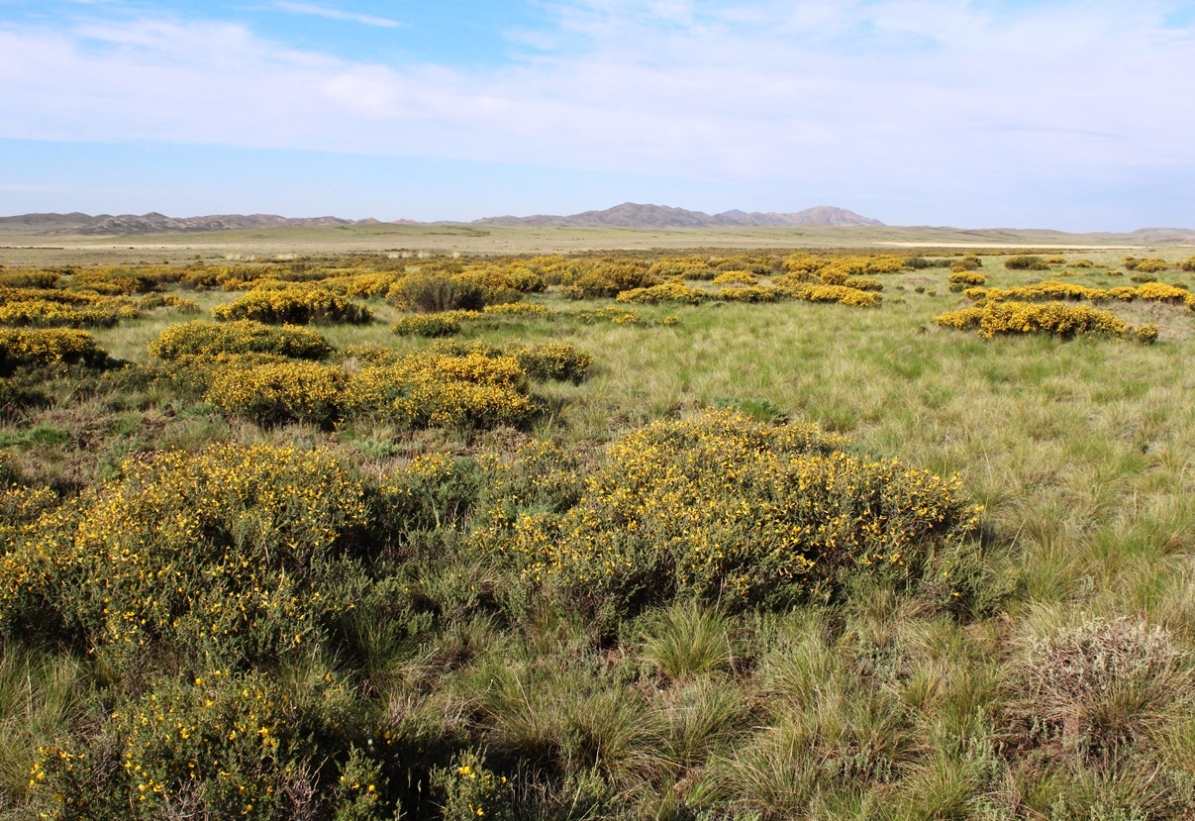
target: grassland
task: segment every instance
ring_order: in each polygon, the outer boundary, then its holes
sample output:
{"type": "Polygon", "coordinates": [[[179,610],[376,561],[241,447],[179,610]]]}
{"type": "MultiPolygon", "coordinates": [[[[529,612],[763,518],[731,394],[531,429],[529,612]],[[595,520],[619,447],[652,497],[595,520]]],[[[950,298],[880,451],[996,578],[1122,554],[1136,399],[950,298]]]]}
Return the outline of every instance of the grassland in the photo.
{"type": "MultiPolygon", "coordinates": [[[[884,287],[878,308],[804,301],[640,304],[566,292],[578,271],[662,260],[664,252],[472,261],[394,240],[395,251],[334,256],[331,244],[311,259],[229,266],[227,290],[164,274],[148,289],[195,303],[149,307],[89,334],[116,362],[9,368],[0,433],[6,489],[0,596],[0,817],[123,818],[473,818],[1162,819],[1195,817],[1195,427],[1192,314],[1182,303],[1109,299],[1096,306],[1159,332],[1153,345],[1108,336],[980,335],[936,324],[935,317],[975,301],[949,289],[950,267],[907,267],[873,275],[884,287]],[[517,380],[539,409],[511,424],[424,424],[361,404],[264,423],[209,386],[224,369],[295,366],[297,359],[165,359],[149,352],[164,331],[238,299],[257,274],[272,281],[424,273],[456,276],[471,265],[538,271],[546,286],[521,297],[549,312],[461,315],[456,344],[390,333],[414,291],[363,299],[372,323],[312,325],[334,350],[306,364],[354,384],[402,359],[487,353],[468,367],[502,369],[494,357],[566,344],[592,361],[572,378],[517,380]],[[807,496],[823,506],[810,522],[831,528],[870,520],[856,488],[892,459],[891,496],[879,525],[907,516],[916,539],[805,549],[815,569],[784,564],[801,539],[705,584],[681,548],[706,545],[748,556],[775,536],[764,514],[807,496]],[[759,440],[790,427],[846,469],[823,498],[809,472],[827,463],[759,440]],[[661,565],[625,545],[640,525],[677,547],[661,565]],[[586,549],[635,570],[590,574],[586,549]],[[668,447],[687,423],[698,427],[685,448],[668,447]],[[930,528],[935,504],[957,523],[930,528]],[[594,320],[612,307],[638,322],[594,320]],[[777,570],[735,587],[756,565],[777,570]],[[937,487],[918,470],[959,484],[937,487]]],[[[1103,291],[1136,285],[1125,255],[1164,258],[1156,280],[1187,288],[1189,249],[1157,249],[1086,248],[1036,270],[1009,270],[1007,248],[978,256],[986,287],[1010,288],[1051,280],[1103,291]]],[[[780,233],[751,253],[703,252],[701,260],[777,282],[798,263],[765,249],[783,245],[780,233]]],[[[227,246],[234,256],[291,253],[254,236],[227,246]]],[[[445,240],[502,253],[493,235],[445,240]]],[[[195,262],[185,238],[165,258],[195,262]]],[[[81,244],[75,262],[109,259],[81,244]]],[[[59,284],[82,288],[86,266],[59,284]]],[[[137,267],[102,272],[115,283],[137,267]]],[[[704,275],[688,288],[715,292],[704,275]]]]}

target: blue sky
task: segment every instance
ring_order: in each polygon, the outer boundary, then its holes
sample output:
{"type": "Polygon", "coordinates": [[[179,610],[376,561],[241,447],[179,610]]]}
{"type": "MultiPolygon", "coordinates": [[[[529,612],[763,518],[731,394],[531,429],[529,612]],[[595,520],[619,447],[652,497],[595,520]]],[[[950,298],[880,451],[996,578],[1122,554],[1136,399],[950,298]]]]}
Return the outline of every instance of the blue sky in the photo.
{"type": "Polygon", "coordinates": [[[1124,230],[1147,226],[1195,226],[1195,1],[937,0],[529,0],[525,2],[257,0],[171,3],[134,0],[0,0],[0,215],[35,211],[235,213],[462,220],[500,214],[569,213],[638,200],[715,212],[728,209],[793,211],[820,204],[840,205],[893,224],[1124,230]]]}

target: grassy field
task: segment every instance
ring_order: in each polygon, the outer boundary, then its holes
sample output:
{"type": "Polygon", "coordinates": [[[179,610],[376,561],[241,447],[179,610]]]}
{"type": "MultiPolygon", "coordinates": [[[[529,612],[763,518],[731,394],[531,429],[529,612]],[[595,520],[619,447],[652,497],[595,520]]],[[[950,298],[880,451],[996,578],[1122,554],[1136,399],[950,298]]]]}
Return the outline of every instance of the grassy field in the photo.
{"type": "MultiPolygon", "coordinates": [[[[1033,269],[1008,269],[1008,249],[991,249],[974,260],[989,289],[1057,282],[1103,292],[1161,281],[1181,296],[1071,300],[1158,330],[1152,345],[1108,334],[980,334],[935,323],[943,313],[1004,298],[948,289],[964,251],[938,251],[939,264],[913,268],[902,249],[894,270],[860,271],[883,286],[878,307],[810,301],[794,273],[810,257],[768,251],[798,241],[753,237],[753,252],[684,251],[690,301],[638,302],[583,293],[584,274],[671,269],[664,253],[472,260],[467,254],[528,249],[496,229],[486,237],[395,234],[392,247],[465,253],[397,259],[312,235],[325,256],[258,267],[222,261],[224,288],[157,268],[102,270],[119,322],[87,331],[114,362],[26,364],[8,338],[0,445],[5,523],[0,526],[0,817],[135,818],[940,819],[1122,821],[1195,818],[1195,383],[1187,249],[1084,248],[1033,269]],[[311,324],[332,351],[247,353],[150,353],[170,329],[255,293],[347,293],[380,274],[391,297],[356,297],[374,313],[369,323],[311,324]],[[450,314],[460,332],[443,340],[394,334],[427,279],[484,282],[488,302],[518,278],[534,311],[450,314]],[[715,299],[714,272],[748,270],[787,289],[775,303],[715,299]],[[1126,255],[1164,259],[1149,276],[1122,264],[1126,255]],[[141,291],[192,301],[155,307],[141,291]],[[574,369],[547,379],[554,362],[574,369]]],[[[577,233],[538,252],[650,242],[577,233]]],[[[274,257],[285,251],[258,236],[230,239],[228,254],[274,257]]],[[[162,246],[147,261],[215,256],[216,245],[162,246]]],[[[36,254],[3,250],[12,275],[36,254]]],[[[81,243],[75,263],[110,260],[81,243]]],[[[84,268],[57,288],[84,289],[84,268]]]]}

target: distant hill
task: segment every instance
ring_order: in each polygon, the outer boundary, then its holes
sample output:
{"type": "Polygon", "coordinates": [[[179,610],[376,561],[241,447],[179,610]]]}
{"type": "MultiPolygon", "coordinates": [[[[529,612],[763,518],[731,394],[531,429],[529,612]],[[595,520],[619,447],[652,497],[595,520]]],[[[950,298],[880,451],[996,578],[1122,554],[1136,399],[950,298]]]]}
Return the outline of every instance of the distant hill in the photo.
{"type": "Polygon", "coordinates": [[[185,233],[268,228],[351,224],[355,221],[331,217],[290,219],[274,215],[219,215],[185,218],[173,218],[154,212],[143,215],[103,215],[91,216],[79,213],[63,214],[34,214],[0,218],[0,233],[91,236],[123,236],[143,234],[185,233]]]}
{"type": "Polygon", "coordinates": [[[882,226],[880,221],[864,217],[849,210],[827,206],[820,206],[793,213],[765,213],[734,210],[712,215],[703,212],[650,204],[638,204],[628,202],[603,211],[589,211],[569,216],[538,215],[526,217],[507,216],[486,218],[474,221],[474,225],[511,226],[524,225],[550,227],[609,227],[659,229],[675,229],[747,226],[754,227],[775,226],[786,227],[809,226],[882,226]]]}

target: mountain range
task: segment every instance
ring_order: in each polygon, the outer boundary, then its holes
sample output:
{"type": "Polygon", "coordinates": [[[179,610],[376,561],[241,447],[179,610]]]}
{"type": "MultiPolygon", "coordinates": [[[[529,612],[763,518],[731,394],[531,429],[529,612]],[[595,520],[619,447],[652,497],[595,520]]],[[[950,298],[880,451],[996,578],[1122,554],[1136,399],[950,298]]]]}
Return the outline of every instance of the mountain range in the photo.
{"type": "MultiPolygon", "coordinates": [[[[486,226],[605,227],[652,229],[683,229],[723,227],[881,226],[880,222],[841,208],[820,206],[793,213],[727,211],[713,215],[698,211],[648,204],[625,203],[606,210],[585,212],[568,216],[537,215],[526,217],[503,216],[480,219],[466,224],[486,226]]],[[[173,218],[154,212],[142,215],[89,215],[76,212],[67,214],[31,214],[0,218],[0,233],[17,234],[94,236],[125,236],[142,234],[187,233],[287,227],[305,227],[331,225],[380,224],[378,220],[370,219],[356,221],[334,217],[289,218],[273,215],[219,215],[183,218],[173,218]]],[[[397,220],[394,224],[421,224],[408,220],[397,220]]]]}

